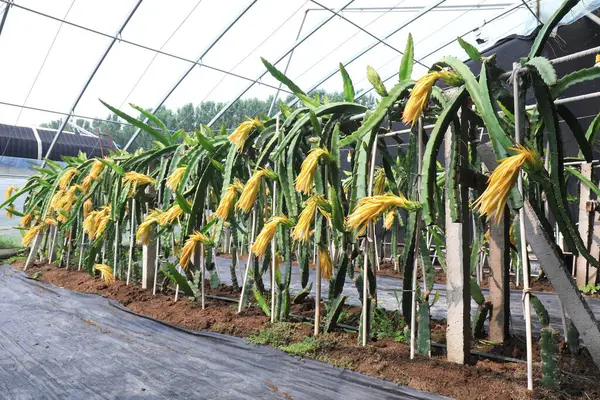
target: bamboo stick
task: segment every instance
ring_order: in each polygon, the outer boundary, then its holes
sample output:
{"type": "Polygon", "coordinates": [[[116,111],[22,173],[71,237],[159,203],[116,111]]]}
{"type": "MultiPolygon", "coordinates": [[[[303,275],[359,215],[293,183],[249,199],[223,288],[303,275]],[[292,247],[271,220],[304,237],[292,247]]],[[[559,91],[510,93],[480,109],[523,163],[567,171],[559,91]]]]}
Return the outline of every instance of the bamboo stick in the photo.
{"type": "MultiPolygon", "coordinates": [[[[271,264],[271,323],[275,322],[275,281],[276,259],[276,234],[271,241],[271,253],[272,257],[271,264]]],[[[273,189],[272,194],[273,198],[272,205],[272,215],[275,216],[277,215],[277,180],[274,180],[273,185],[273,189]]],[[[276,130],[275,135],[279,136],[279,116],[277,116],[276,121],[276,130]]],[[[279,168],[277,164],[275,164],[275,173],[278,173],[279,168]]]]}
{"type": "Polygon", "coordinates": [[[118,256],[118,250],[120,233],[119,228],[119,221],[117,220],[115,224],[115,236],[114,243],[115,241],[114,248],[114,253],[113,272],[113,276],[117,277],[118,256]]]}
{"type": "Polygon", "coordinates": [[[130,216],[131,220],[130,235],[130,244],[129,249],[128,266],[126,280],[126,285],[129,285],[131,275],[133,254],[135,239],[135,217],[136,203],[135,199],[131,199],[131,212],[130,216]]]}
{"type": "MultiPolygon", "coordinates": [[[[246,262],[245,271],[243,276],[241,293],[238,305],[238,313],[242,312],[244,298],[245,298],[246,287],[249,270],[252,258],[252,246],[254,242],[255,233],[256,225],[256,204],[252,211],[252,221],[249,241],[248,242],[248,257],[246,262]]],[[[239,251],[235,254],[239,253],[239,251]]],[[[238,260],[239,263],[239,257],[238,260]]]]}

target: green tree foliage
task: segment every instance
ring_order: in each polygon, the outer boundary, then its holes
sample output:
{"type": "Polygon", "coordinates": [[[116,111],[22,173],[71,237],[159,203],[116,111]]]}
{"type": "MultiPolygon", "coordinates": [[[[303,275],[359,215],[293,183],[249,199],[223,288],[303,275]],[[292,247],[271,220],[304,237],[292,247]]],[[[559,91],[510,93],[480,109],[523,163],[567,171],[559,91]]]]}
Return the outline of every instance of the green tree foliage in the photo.
{"type": "MultiPolygon", "coordinates": [[[[227,104],[222,102],[206,101],[195,107],[192,103],[188,103],[175,110],[162,107],[157,111],[156,116],[165,123],[168,129],[175,131],[181,129],[187,132],[192,132],[202,124],[206,124],[227,104]]],[[[233,130],[248,117],[252,117],[262,114],[267,115],[274,96],[270,96],[266,99],[250,98],[237,100],[213,126],[218,129],[223,123],[227,130],[233,130]]],[[[124,123],[112,112],[106,117],[105,121],[95,120],[76,119],[75,124],[90,132],[97,134],[101,133],[109,135],[120,147],[124,146],[136,130],[133,126],[124,123]]],[[[343,92],[333,92],[329,93],[322,90],[317,90],[310,93],[311,97],[317,95],[322,99],[326,99],[330,102],[344,101],[343,92]]],[[[143,148],[147,149],[152,147],[152,138],[144,133],[141,133],[134,143],[132,149],[143,148]]],[[[364,96],[355,101],[370,108],[375,104],[375,98],[371,96],[364,96]]],[[[62,122],[62,118],[41,124],[42,128],[58,129],[62,122]]],[[[291,95],[281,100],[288,103],[295,98],[291,95]]],[[[140,113],[137,118],[143,119],[140,113]]],[[[72,130],[69,126],[66,130],[72,130]]]]}

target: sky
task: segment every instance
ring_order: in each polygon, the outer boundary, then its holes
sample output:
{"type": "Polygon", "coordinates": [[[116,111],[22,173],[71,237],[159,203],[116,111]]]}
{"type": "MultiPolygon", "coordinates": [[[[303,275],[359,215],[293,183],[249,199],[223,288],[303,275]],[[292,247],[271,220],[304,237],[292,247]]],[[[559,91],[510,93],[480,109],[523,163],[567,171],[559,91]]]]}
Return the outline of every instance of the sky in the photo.
{"type": "MultiPolygon", "coordinates": [[[[143,0],[119,37],[124,40],[144,46],[148,49],[118,40],[102,63],[74,110],[75,115],[104,118],[109,113],[97,99],[127,111],[131,102],[147,109],[154,108],[192,64],[186,60],[195,60],[249,3],[250,8],[202,59],[202,64],[255,80],[266,71],[259,58],[265,58],[283,70],[289,58],[283,56],[294,44],[304,17],[300,38],[308,37],[293,53],[287,74],[298,86],[307,91],[362,50],[377,43],[370,51],[346,66],[357,91],[370,88],[366,75],[366,65],[374,67],[392,87],[409,32],[415,41],[415,58],[427,67],[446,54],[466,58],[464,52],[455,42],[439,51],[434,51],[459,36],[483,49],[490,47],[498,40],[511,34],[530,32],[536,25],[535,17],[517,0],[320,0],[316,1],[294,0],[143,0]],[[417,18],[423,10],[434,5],[439,7],[417,18]],[[328,18],[329,22],[309,36],[312,31],[328,18]],[[347,7],[336,16],[322,6],[336,11],[347,7]],[[515,9],[490,23],[493,18],[511,9],[515,9]],[[158,54],[151,49],[174,55],[158,54]]],[[[112,39],[32,12],[34,10],[112,36],[116,34],[139,0],[16,0],[15,4],[28,8],[11,7],[0,40],[0,53],[4,57],[0,67],[0,102],[46,109],[68,113],[112,39]]],[[[229,102],[248,86],[250,81],[202,66],[196,66],[166,101],[166,107],[176,108],[190,102],[197,105],[206,100],[229,102]]],[[[0,104],[0,123],[24,126],[34,126],[63,116],[0,104]]],[[[275,93],[275,89],[262,85],[255,85],[242,96],[264,98],[275,93]]],[[[317,87],[331,91],[341,91],[342,77],[337,73],[317,87]]],[[[542,16],[552,14],[560,0],[542,0],[542,16]]],[[[412,78],[417,78],[427,72],[427,68],[416,63],[412,78]]],[[[277,82],[268,73],[259,82],[276,86],[277,82]]],[[[528,0],[534,10],[536,1],[528,0]]],[[[0,10],[7,4],[0,2],[0,10]]]]}

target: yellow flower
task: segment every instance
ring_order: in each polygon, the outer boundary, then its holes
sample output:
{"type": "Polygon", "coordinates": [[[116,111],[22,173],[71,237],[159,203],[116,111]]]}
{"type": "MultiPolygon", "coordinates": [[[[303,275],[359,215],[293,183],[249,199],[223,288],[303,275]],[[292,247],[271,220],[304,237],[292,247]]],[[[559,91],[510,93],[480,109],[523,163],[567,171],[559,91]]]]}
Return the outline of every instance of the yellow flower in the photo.
{"type": "Polygon", "coordinates": [[[390,230],[391,230],[392,227],[395,219],[395,212],[394,210],[390,210],[386,215],[384,219],[384,225],[385,229],[390,230]]]}
{"type": "Polygon", "coordinates": [[[243,186],[238,182],[230,185],[223,195],[216,211],[216,216],[223,220],[228,220],[230,212],[237,196],[240,191],[243,190],[243,186]]]}
{"type": "Polygon", "coordinates": [[[184,166],[177,167],[167,179],[166,186],[170,189],[174,191],[176,191],[178,188],[181,182],[187,168],[187,166],[183,165],[184,166]]]}
{"type": "Polygon", "coordinates": [[[25,228],[29,228],[33,219],[33,212],[32,212],[25,215],[21,218],[21,223],[25,228]]]}
{"type": "Polygon", "coordinates": [[[253,119],[249,119],[241,123],[236,129],[228,138],[230,142],[236,146],[237,150],[241,152],[244,146],[245,142],[249,135],[255,128],[264,125],[257,117],[253,119]]]}
{"type": "Polygon", "coordinates": [[[210,239],[204,234],[196,230],[186,241],[182,249],[180,260],[180,266],[185,270],[187,270],[190,261],[195,251],[196,246],[198,243],[209,244],[211,243],[210,239]]]}
{"type": "Polygon", "coordinates": [[[87,194],[89,190],[94,179],[91,176],[87,175],[82,182],[82,186],[83,192],[87,194]]]}
{"type": "Polygon", "coordinates": [[[35,237],[42,228],[41,224],[32,227],[25,233],[22,239],[22,244],[27,247],[29,246],[35,237]]]}
{"type": "Polygon", "coordinates": [[[104,232],[110,221],[111,208],[111,204],[107,206],[103,207],[101,212],[97,217],[97,222],[96,220],[95,224],[97,227],[95,234],[96,237],[101,236],[104,232]]]}
{"type": "Polygon", "coordinates": [[[524,165],[533,170],[540,170],[543,166],[541,161],[531,149],[518,145],[517,148],[509,148],[518,154],[499,160],[499,164],[488,179],[488,185],[486,189],[478,199],[473,203],[472,207],[478,210],[481,215],[487,216],[487,219],[497,223],[502,219],[507,200],[511,191],[517,180],[521,167],[524,165]]]}
{"type": "Polygon", "coordinates": [[[6,200],[8,200],[11,196],[12,198],[13,193],[17,188],[17,187],[13,185],[9,185],[6,190],[4,195],[5,199],[6,200]]]}
{"type": "Polygon", "coordinates": [[[161,213],[158,219],[160,225],[165,225],[173,222],[178,219],[183,215],[183,211],[181,207],[177,204],[175,204],[165,211],[166,212],[161,213]]]}
{"type": "Polygon", "coordinates": [[[65,194],[66,194],[65,190],[60,189],[60,190],[55,193],[51,199],[50,204],[50,208],[54,210],[58,210],[58,209],[62,208],[62,205],[65,199],[65,194]]]}
{"type": "Polygon", "coordinates": [[[65,190],[67,187],[73,176],[77,174],[79,172],[74,168],[68,168],[62,176],[59,181],[59,188],[63,190],[65,190]]]}
{"type": "Polygon", "coordinates": [[[257,237],[255,242],[252,247],[252,253],[259,257],[261,257],[265,255],[268,246],[271,241],[275,235],[277,228],[280,223],[286,224],[290,224],[292,221],[283,215],[273,217],[270,221],[266,223],[261,231],[257,237]]]}
{"type": "Polygon", "coordinates": [[[321,196],[310,196],[305,203],[305,207],[300,214],[297,223],[293,229],[292,236],[294,240],[308,243],[312,234],[310,229],[314,220],[317,208],[326,218],[330,219],[330,213],[325,210],[323,206],[328,201],[321,196]]]}
{"type": "Polygon", "coordinates": [[[88,176],[92,178],[91,179],[95,180],[97,179],[104,168],[104,164],[99,160],[95,160],[93,163],[88,176]]]}
{"type": "Polygon", "coordinates": [[[428,104],[432,89],[433,86],[438,79],[453,79],[456,74],[445,69],[431,72],[420,78],[412,89],[408,102],[406,103],[402,119],[405,124],[410,124],[413,126],[422,114],[428,104]]]}
{"type": "Polygon", "coordinates": [[[83,211],[84,219],[92,212],[93,208],[93,204],[91,199],[89,198],[84,202],[83,207],[83,211]]]}
{"type": "Polygon", "coordinates": [[[306,158],[303,162],[301,166],[301,170],[295,181],[295,189],[305,194],[310,195],[312,190],[312,186],[320,157],[329,155],[329,152],[325,149],[317,147],[311,150],[306,158]]]}
{"type": "Polygon", "coordinates": [[[51,217],[47,216],[45,219],[45,224],[48,225],[53,225],[53,226],[57,225],[57,221],[51,217]]]}
{"type": "Polygon", "coordinates": [[[132,183],[136,185],[138,184],[142,185],[147,184],[154,184],[156,180],[146,175],[132,171],[126,173],[123,179],[124,183],[132,183]]]}
{"type": "Polygon", "coordinates": [[[241,209],[244,213],[248,214],[254,205],[256,198],[261,182],[263,176],[267,175],[267,169],[261,169],[256,171],[255,171],[251,178],[247,182],[244,188],[236,205],[236,209],[241,209]]]}
{"type": "Polygon", "coordinates": [[[333,267],[331,258],[327,247],[319,247],[319,254],[321,273],[321,277],[328,280],[332,278],[333,272],[333,267]]]}
{"type": "Polygon", "coordinates": [[[380,167],[378,167],[375,174],[373,190],[373,195],[383,195],[385,192],[385,187],[387,183],[387,180],[384,169],[380,167]]]}
{"type": "Polygon", "coordinates": [[[388,195],[365,197],[359,200],[357,206],[351,215],[347,219],[347,226],[352,229],[362,233],[369,222],[375,220],[385,212],[399,207],[409,210],[414,210],[420,208],[420,204],[406,199],[403,195],[397,196],[389,194],[388,195]]]}
{"type": "Polygon", "coordinates": [[[101,274],[102,279],[104,279],[105,285],[109,285],[115,282],[115,278],[112,272],[112,268],[110,266],[103,264],[94,264],[94,269],[99,271],[101,274]]]}
{"type": "Polygon", "coordinates": [[[161,210],[155,209],[148,214],[144,219],[144,221],[140,224],[136,233],[136,239],[139,244],[148,244],[150,233],[154,224],[158,224],[161,216],[162,212],[161,210]]]}

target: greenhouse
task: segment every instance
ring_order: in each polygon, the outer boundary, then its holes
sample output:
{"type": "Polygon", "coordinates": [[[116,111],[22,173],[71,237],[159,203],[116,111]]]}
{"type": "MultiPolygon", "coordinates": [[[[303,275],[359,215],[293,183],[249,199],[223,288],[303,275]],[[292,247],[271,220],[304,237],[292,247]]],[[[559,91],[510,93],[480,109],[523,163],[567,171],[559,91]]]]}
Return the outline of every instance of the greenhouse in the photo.
{"type": "Polygon", "coordinates": [[[0,82],[0,189],[5,193],[0,208],[0,399],[185,398],[218,399],[600,399],[600,148],[600,0],[434,1],[398,0],[181,0],[173,3],[154,0],[0,0],[0,82]]]}

